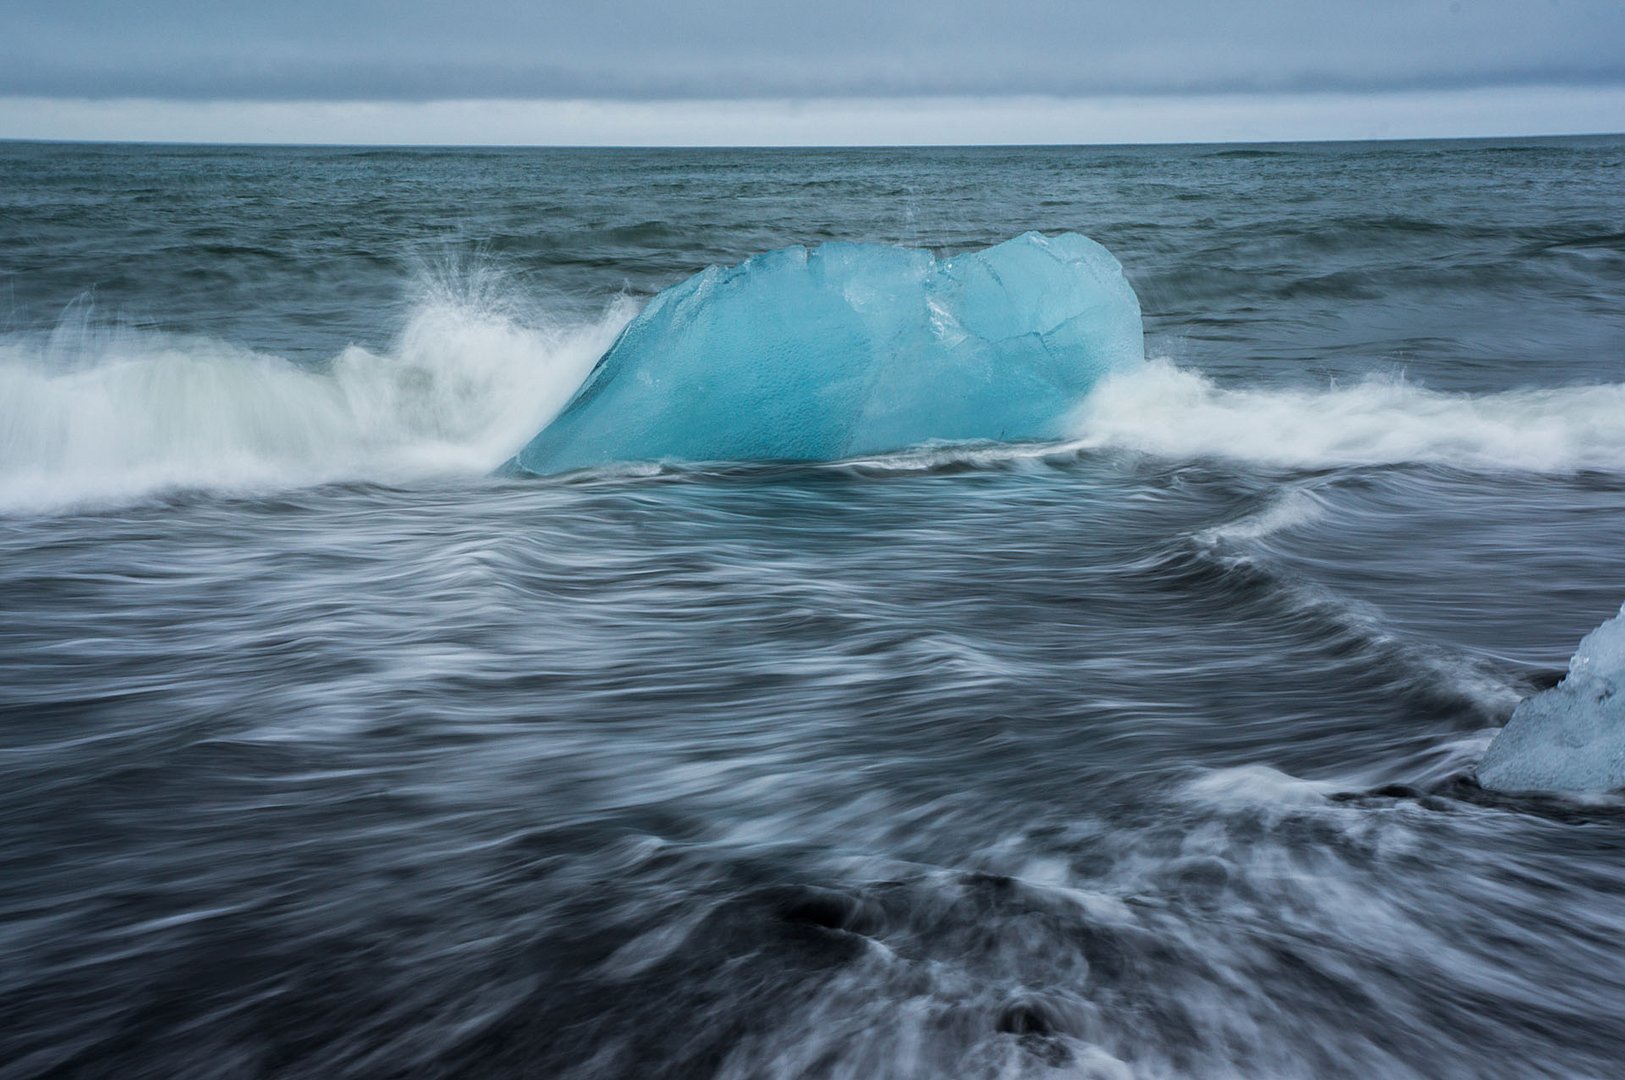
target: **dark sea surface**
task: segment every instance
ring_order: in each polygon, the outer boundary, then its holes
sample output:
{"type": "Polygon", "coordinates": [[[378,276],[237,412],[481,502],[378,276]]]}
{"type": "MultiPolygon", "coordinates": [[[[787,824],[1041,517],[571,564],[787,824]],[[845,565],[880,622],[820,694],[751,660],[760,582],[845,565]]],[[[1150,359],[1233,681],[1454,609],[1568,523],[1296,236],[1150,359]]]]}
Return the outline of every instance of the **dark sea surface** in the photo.
{"type": "Polygon", "coordinates": [[[1516,797],[1481,791],[1472,770],[1518,700],[1559,678],[1578,640],[1625,600],[1625,137],[1522,141],[1188,147],[775,151],[247,149],[0,143],[0,1077],[1419,1077],[1619,1077],[1625,1065],[1625,800],[1516,797]],[[528,480],[491,475],[553,415],[643,302],[697,270],[789,244],[858,239],[956,254],[1033,230],[1083,232],[1118,256],[1144,307],[1148,366],[1079,402],[1076,439],[1058,444],[930,448],[847,463],[670,465],[528,480]]]}

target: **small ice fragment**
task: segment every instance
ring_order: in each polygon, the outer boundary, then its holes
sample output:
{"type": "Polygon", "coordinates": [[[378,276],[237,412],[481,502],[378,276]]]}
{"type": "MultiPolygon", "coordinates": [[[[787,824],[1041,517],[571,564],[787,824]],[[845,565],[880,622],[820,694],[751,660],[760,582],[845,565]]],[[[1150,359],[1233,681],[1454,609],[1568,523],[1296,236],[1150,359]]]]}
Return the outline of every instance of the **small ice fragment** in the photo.
{"type": "Polygon", "coordinates": [[[1491,743],[1476,773],[1482,787],[1503,791],[1531,791],[1598,794],[1625,789],[1625,698],[1618,693],[1625,680],[1625,606],[1619,615],[1598,627],[1581,641],[1571,661],[1567,677],[1555,687],[1525,699],[1517,707],[1508,723],[1491,743]]]}

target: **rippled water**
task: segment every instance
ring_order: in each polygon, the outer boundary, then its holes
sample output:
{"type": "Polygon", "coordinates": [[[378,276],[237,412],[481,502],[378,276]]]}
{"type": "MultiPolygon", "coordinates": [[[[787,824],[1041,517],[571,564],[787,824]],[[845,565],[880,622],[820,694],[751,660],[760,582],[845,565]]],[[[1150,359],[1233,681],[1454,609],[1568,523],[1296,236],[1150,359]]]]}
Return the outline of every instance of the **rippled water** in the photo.
{"type": "Polygon", "coordinates": [[[0,145],[0,1076],[1611,1077],[1624,1057],[1623,804],[1489,795],[1471,769],[1519,697],[1556,680],[1577,640],[1625,599],[1625,140],[1142,149],[682,152],[240,150],[0,145]],[[642,301],[696,269],[788,243],[848,238],[963,251],[1033,228],[1093,235],[1118,255],[1145,308],[1149,367],[1080,402],[1075,440],[1046,446],[940,448],[828,466],[732,462],[522,481],[489,475],[552,414],[642,301]]]}

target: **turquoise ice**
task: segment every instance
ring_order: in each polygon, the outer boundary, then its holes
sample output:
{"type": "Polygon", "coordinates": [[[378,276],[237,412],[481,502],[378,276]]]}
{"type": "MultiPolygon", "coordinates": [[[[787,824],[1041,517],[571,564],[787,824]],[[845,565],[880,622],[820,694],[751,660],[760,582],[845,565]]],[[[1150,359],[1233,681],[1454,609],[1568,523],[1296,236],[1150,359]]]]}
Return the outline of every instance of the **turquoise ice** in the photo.
{"type": "Polygon", "coordinates": [[[1503,791],[1536,791],[1595,794],[1625,789],[1625,691],[1625,610],[1593,631],[1580,642],[1572,659],[1567,677],[1553,689],[1529,697],[1519,704],[1505,728],[1495,737],[1476,773],[1482,786],[1503,791]]]}
{"type": "Polygon", "coordinates": [[[519,453],[510,465],[531,473],[556,473],[618,462],[669,460],[829,460],[941,441],[1040,440],[1064,436],[1067,416],[1100,378],[1144,363],[1140,308],[1118,262],[1104,247],[1080,235],[1028,233],[985,250],[938,260],[930,252],[878,245],[841,243],[769,251],[730,268],[712,267],[660,293],[624,331],[557,418],[519,453]]]}

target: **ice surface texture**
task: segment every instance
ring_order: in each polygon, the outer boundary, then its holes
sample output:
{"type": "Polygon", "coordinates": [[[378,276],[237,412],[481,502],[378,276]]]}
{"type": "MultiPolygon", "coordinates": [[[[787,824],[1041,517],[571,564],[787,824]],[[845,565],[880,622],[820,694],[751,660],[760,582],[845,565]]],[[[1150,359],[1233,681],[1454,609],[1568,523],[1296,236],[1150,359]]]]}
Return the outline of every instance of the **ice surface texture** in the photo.
{"type": "Polygon", "coordinates": [[[617,462],[664,460],[828,460],[942,441],[1047,439],[1063,436],[1067,414],[1104,374],[1137,367],[1144,359],[1139,304],[1116,259],[1102,246],[1075,233],[1048,237],[1032,231],[991,248],[940,260],[927,252],[879,245],[841,243],[768,251],[731,268],[712,267],[659,294],[625,330],[560,415],[509,463],[528,473],[554,473],[617,462]]]}
{"type": "Polygon", "coordinates": [[[1625,698],[1618,693],[1625,682],[1625,609],[1582,639],[1571,661],[1568,676],[1554,688],[1523,700],[1502,732],[1492,742],[1477,772],[1483,787],[1506,791],[1539,791],[1577,793],[1602,793],[1625,789],[1625,698]]]}

